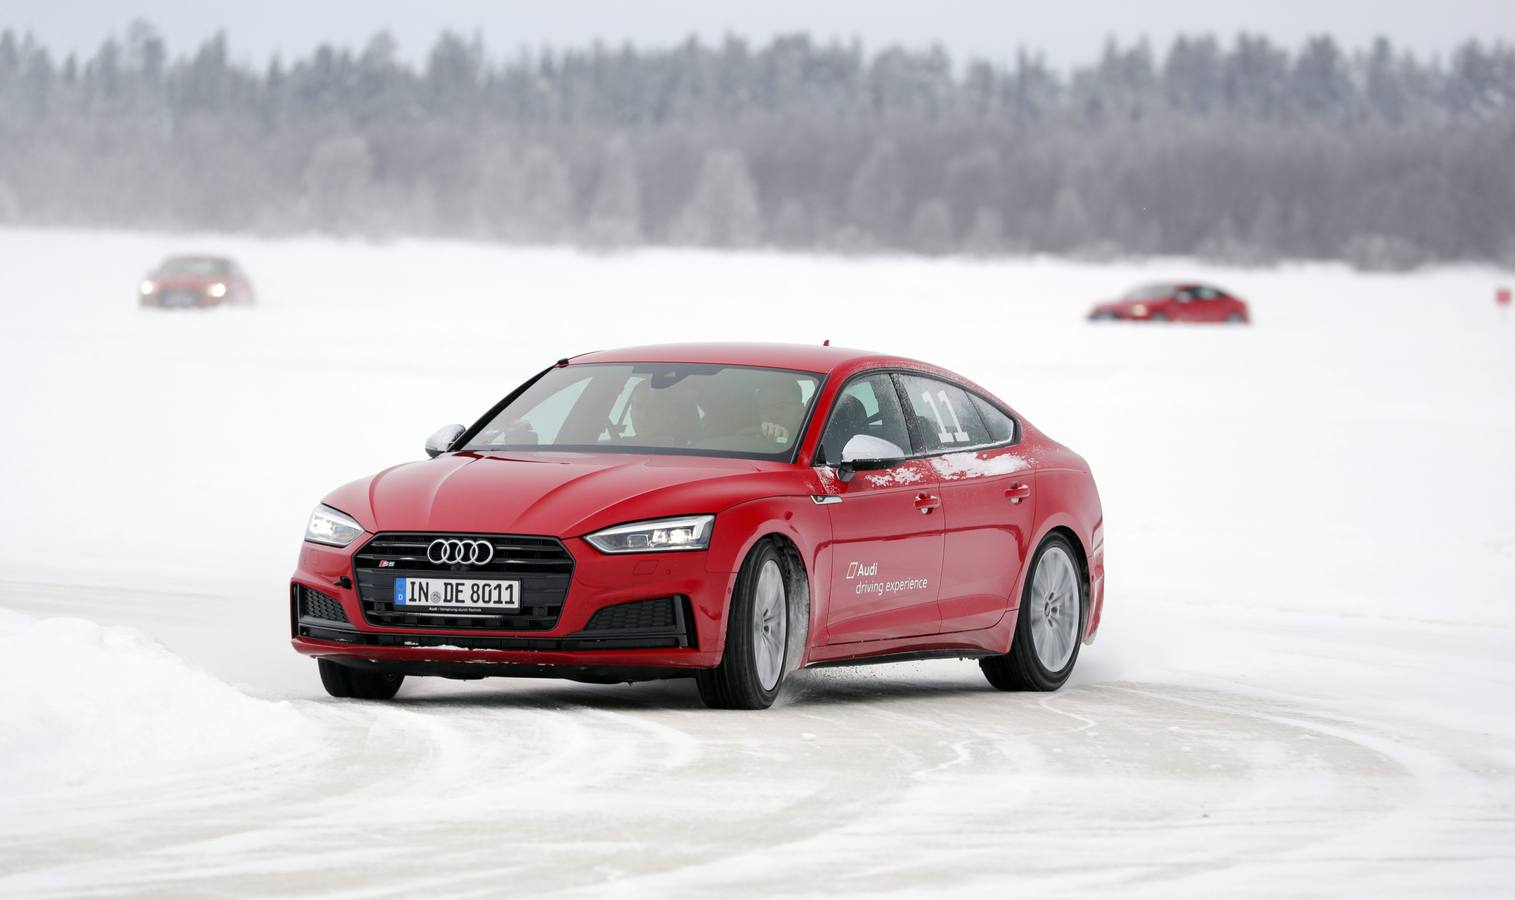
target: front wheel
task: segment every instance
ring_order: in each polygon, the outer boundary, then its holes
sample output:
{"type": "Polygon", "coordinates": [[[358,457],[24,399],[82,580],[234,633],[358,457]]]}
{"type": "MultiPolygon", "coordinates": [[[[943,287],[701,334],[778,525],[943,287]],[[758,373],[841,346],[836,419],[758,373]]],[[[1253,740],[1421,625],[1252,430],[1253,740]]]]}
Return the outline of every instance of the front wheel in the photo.
{"type": "Polygon", "coordinates": [[[989,683],[1000,690],[1054,691],[1064,684],[1073,670],[1087,622],[1087,585],[1081,574],[1074,549],[1065,536],[1054,534],[1045,539],[1033,557],[1023,592],[1011,649],[1008,654],[980,660],[980,666],[989,683]]]}
{"type": "Polygon", "coordinates": [[[405,675],[369,671],[348,667],[327,659],[318,659],[318,668],[323,687],[331,697],[373,700],[390,700],[396,695],[404,680],[405,675]]]}
{"type": "Polygon", "coordinates": [[[725,647],[722,663],[713,669],[697,672],[696,681],[702,701],[711,708],[740,709],[765,709],[772,705],[780,690],[787,660],[789,621],[789,585],[782,551],[771,541],[764,541],[752,550],[740,571],[730,607],[725,647]]]}

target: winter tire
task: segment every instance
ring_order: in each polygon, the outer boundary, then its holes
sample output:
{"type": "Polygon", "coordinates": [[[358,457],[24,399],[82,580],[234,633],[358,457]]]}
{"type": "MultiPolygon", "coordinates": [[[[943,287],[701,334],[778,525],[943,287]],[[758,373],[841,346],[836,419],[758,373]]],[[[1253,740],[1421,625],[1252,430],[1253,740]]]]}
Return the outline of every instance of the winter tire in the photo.
{"type": "Polygon", "coordinates": [[[1010,653],[981,660],[980,666],[989,683],[1000,690],[1054,691],[1064,684],[1073,670],[1087,625],[1088,587],[1072,545],[1061,534],[1052,534],[1044,540],[1034,555],[1025,582],[1010,653]]]}
{"type": "Polygon", "coordinates": [[[701,698],[710,708],[741,709],[765,709],[772,705],[781,689],[788,657],[790,583],[783,553],[773,541],[765,540],[754,548],[743,563],[731,601],[724,654],[720,666],[696,673],[696,680],[701,698]]]}
{"type": "Polygon", "coordinates": [[[405,675],[354,669],[326,659],[317,659],[322,684],[331,697],[371,700],[389,700],[395,696],[403,683],[405,675]]]}

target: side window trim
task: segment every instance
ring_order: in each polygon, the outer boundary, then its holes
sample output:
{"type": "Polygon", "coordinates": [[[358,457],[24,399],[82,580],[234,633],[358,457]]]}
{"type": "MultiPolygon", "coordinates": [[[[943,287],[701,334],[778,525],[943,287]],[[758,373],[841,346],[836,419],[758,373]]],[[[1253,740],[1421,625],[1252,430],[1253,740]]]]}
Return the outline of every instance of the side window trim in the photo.
{"type": "MultiPolygon", "coordinates": [[[[906,375],[934,380],[955,387],[971,397],[975,397],[1005,415],[1012,425],[1012,434],[1010,440],[964,447],[958,447],[930,452],[923,451],[923,444],[917,433],[913,418],[907,415],[904,422],[911,445],[908,459],[924,459],[953,453],[1006,448],[1018,445],[1023,440],[1023,430],[1018,417],[997,402],[961,384],[934,374],[910,369],[892,368],[865,369],[848,377],[839,387],[817,433],[817,453],[812,456],[811,465],[837,465],[840,461],[840,450],[835,451],[838,458],[835,463],[828,460],[833,451],[823,445],[825,433],[829,429],[841,398],[854,381],[877,375],[887,376],[894,388],[902,413],[911,408],[908,394],[899,376],[906,375]],[[824,460],[818,453],[823,450],[827,452],[824,460]]],[[[819,408],[818,402],[812,410],[812,417],[819,408]]],[[[975,406],[973,414],[982,418],[975,406]]]]}
{"type": "Polygon", "coordinates": [[[907,391],[903,384],[901,375],[905,374],[900,370],[888,370],[887,375],[893,386],[905,420],[906,429],[911,445],[908,458],[913,459],[925,458],[927,454],[923,452],[925,444],[919,433],[916,418],[908,412],[913,408],[907,391]]]}

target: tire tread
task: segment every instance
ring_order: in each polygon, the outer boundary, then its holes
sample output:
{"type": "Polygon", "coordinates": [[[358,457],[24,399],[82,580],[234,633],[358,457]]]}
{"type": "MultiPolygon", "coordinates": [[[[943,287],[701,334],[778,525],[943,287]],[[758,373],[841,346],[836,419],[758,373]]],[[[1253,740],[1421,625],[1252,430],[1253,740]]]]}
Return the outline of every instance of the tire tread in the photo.
{"type": "Polygon", "coordinates": [[[1029,691],[1040,692],[1055,691],[1065,683],[1078,659],[1081,640],[1076,642],[1073,653],[1064,669],[1056,673],[1048,673],[1037,658],[1030,627],[1028,623],[1029,607],[1028,595],[1035,570],[1046,550],[1053,546],[1061,546],[1073,561],[1080,577],[1080,597],[1079,634],[1081,639],[1087,624],[1089,597],[1087,579],[1080,556],[1067,538],[1055,533],[1048,536],[1037,549],[1027,572],[1010,653],[979,660],[981,671],[992,686],[1003,691],[1029,691]]]}
{"type": "Polygon", "coordinates": [[[783,673],[772,691],[765,691],[758,682],[749,631],[751,624],[751,610],[759,571],[770,556],[777,559],[788,580],[789,568],[782,551],[770,538],[758,543],[749,553],[740,571],[729,608],[725,651],[720,665],[696,673],[695,679],[701,700],[710,708],[756,710],[770,707],[783,687],[783,673]]]}

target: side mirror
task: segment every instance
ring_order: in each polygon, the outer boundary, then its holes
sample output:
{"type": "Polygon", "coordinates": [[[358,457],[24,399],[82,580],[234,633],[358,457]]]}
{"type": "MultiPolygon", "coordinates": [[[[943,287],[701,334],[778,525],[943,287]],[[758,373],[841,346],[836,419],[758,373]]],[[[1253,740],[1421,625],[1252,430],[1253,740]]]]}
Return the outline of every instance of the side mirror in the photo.
{"type": "Polygon", "coordinates": [[[869,435],[858,434],[852,437],[843,448],[841,464],[838,468],[838,477],[844,482],[849,482],[856,471],[883,469],[895,464],[907,455],[903,449],[889,441],[869,435]]]}
{"type": "Polygon", "coordinates": [[[458,424],[453,424],[440,429],[430,436],[425,443],[425,451],[430,458],[434,458],[445,452],[448,452],[457,440],[466,430],[465,426],[458,424]]]}

